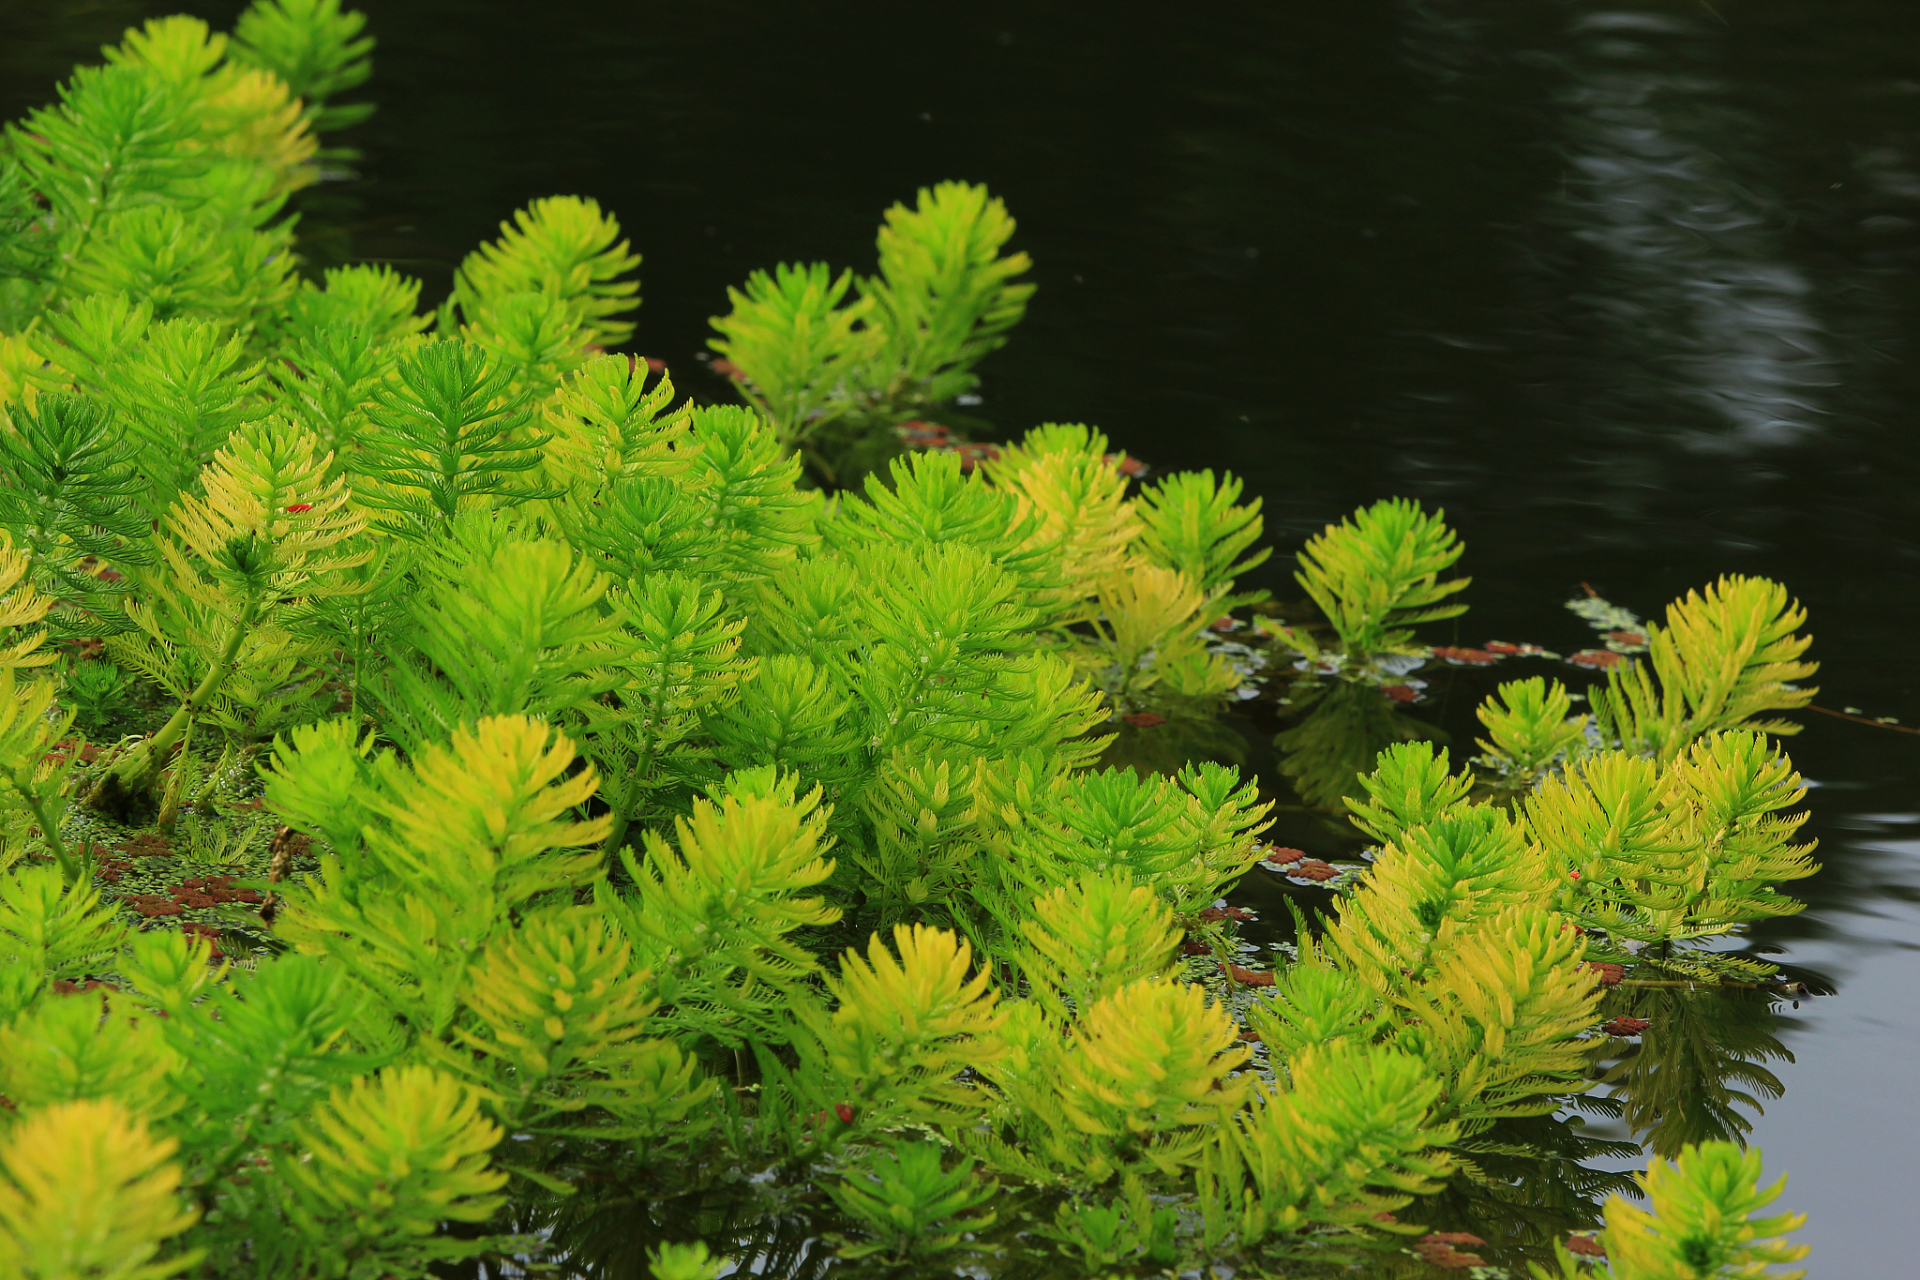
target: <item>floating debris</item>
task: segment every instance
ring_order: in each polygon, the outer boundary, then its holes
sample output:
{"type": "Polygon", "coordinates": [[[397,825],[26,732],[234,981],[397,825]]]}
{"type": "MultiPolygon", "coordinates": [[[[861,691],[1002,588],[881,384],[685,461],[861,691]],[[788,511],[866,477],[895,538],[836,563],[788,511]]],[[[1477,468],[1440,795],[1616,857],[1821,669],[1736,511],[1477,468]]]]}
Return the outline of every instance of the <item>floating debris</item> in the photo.
{"type": "Polygon", "coordinates": [[[1413,1252],[1429,1265],[1439,1269],[1466,1270],[1486,1265],[1484,1258],[1476,1254],[1459,1252],[1457,1245],[1485,1245],[1486,1241],[1472,1234],[1463,1232],[1428,1233],[1415,1244],[1413,1252]]]}
{"type": "Polygon", "coordinates": [[[1445,646],[1435,646],[1432,651],[1433,655],[1453,665],[1486,666],[1495,665],[1499,660],[1499,656],[1488,650],[1445,646]]]}

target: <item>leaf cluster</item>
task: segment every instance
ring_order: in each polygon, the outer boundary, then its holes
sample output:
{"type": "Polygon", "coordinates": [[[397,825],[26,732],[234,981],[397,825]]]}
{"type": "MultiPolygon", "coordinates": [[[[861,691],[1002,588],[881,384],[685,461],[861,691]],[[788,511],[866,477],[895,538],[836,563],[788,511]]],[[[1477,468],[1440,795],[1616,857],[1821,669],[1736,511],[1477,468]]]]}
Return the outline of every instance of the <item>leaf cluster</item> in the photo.
{"type": "Polygon", "coordinates": [[[742,395],[770,419],[779,438],[786,444],[804,443],[835,421],[850,415],[877,416],[888,423],[942,407],[978,384],[972,367],[1006,341],[1005,334],[1021,319],[1035,286],[1013,282],[1031,266],[1027,254],[1001,252],[1015,226],[1003,203],[978,185],[949,182],[919,191],[915,208],[890,207],[878,236],[878,274],[855,281],[850,271],[834,276],[827,263],[781,264],[773,272],[755,271],[743,289],[729,289],[730,313],[711,322],[718,335],[707,344],[737,371],[742,395]]]}

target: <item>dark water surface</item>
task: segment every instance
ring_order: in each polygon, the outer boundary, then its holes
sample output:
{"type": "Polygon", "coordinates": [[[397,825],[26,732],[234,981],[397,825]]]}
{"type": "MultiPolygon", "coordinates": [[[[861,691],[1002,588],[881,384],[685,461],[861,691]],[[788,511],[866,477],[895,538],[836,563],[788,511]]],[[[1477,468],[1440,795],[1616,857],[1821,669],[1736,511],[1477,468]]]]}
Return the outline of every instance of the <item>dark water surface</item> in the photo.
{"type": "MultiPolygon", "coordinates": [[[[308,244],[309,253],[389,260],[443,292],[453,264],[516,206],[545,193],[586,193],[618,212],[645,259],[638,350],[669,359],[684,386],[716,395],[692,360],[729,285],[783,258],[868,267],[880,211],[949,176],[986,182],[1011,205],[1041,289],[1012,345],[986,363],[983,414],[1010,432],[1047,419],[1095,422],[1127,450],[1165,466],[1232,468],[1265,500],[1276,590],[1301,538],[1360,503],[1396,493],[1443,505],[1466,541],[1472,611],[1446,641],[1529,640],[1570,652],[1593,638],[1560,604],[1584,582],[1643,615],[1725,571],[1781,579],[1810,609],[1824,705],[1920,724],[1913,660],[1920,619],[1920,365],[1920,7],[1911,0],[1724,0],[1635,4],[1553,0],[1277,0],[1185,11],[1107,6],[524,3],[362,0],[380,43],[361,177],[310,194],[310,225],[351,228],[308,244]]],[[[1809,713],[1791,752],[1809,779],[1825,871],[1799,888],[1812,907],[1751,940],[1832,994],[1754,1011],[1741,1052],[1784,1090],[1746,1072],[1752,1138],[1792,1181],[1783,1203],[1807,1212],[1818,1280],[1900,1280],[1920,1273],[1912,1232],[1920,1185],[1920,737],[1809,713]]],[[[236,4],[7,0],[0,8],[0,116],[16,118],[129,23],[186,6],[224,26],[236,4]]],[[[1427,708],[1464,736],[1470,701],[1427,708]]]]}

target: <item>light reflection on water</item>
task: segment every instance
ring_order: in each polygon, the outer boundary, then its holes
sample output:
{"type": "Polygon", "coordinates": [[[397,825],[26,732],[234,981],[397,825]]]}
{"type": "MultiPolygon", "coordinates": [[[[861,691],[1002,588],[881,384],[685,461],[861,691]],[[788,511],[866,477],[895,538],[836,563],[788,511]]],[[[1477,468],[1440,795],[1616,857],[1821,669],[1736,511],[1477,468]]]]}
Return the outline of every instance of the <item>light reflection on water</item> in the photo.
{"type": "Polygon", "coordinates": [[[1782,255],[1785,215],[1777,196],[1743,182],[1719,154],[1728,141],[1761,133],[1761,123],[1725,103],[1727,85],[1703,68],[1674,67],[1669,41],[1699,34],[1697,21],[1648,12],[1602,11],[1577,18],[1567,64],[1575,79],[1557,96],[1564,113],[1570,179],[1566,196],[1576,238],[1603,250],[1611,262],[1602,294],[1586,300],[1600,326],[1617,332],[1618,347],[1657,352],[1663,393],[1679,392],[1722,423],[1722,432],[1686,429],[1685,441],[1697,448],[1724,452],[1791,442],[1813,430],[1822,412],[1818,390],[1835,380],[1805,274],[1782,255]]]}

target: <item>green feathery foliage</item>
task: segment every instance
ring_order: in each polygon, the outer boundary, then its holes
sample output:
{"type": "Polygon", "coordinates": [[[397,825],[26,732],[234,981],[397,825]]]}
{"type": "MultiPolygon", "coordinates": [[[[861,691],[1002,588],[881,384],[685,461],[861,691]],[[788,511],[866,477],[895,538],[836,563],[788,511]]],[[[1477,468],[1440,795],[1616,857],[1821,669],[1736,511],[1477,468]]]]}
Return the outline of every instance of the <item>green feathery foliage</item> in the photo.
{"type": "Polygon", "coordinates": [[[993,1224],[995,1211],[975,1212],[990,1203],[998,1190],[997,1182],[976,1178],[972,1160],[963,1158],[953,1170],[943,1171],[941,1146],[926,1142],[894,1142],[870,1164],[865,1178],[847,1179],[826,1189],[836,1205],[865,1228],[869,1241],[841,1246],[840,1256],[852,1259],[888,1253],[896,1263],[913,1256],[933,1255],[959,1247],[963,1233],[981,1230],[993,1224]]]}
{"type": "Polygon", "coordinates": [[[632,966],[632,947],[600,918],[564,910],[538,914],[495,938],[471,974],[463,1000],[476,1025],[453,1028],[459,1052],[444,1057],[450,1071],[471,1076],[486,1092],[490,1109],[517,1132],[632,1138],[652,1138],[708,1101],[715,1082],[695,1080],[695,1065],[667,1040],[640,1038],[657,1003],[647,995],[651,974],[632,966]],[[614,1125],[582,1126],[582,1112],[610,1116],[614,1125]]]}
{"type": "Polygon", "coordinates": [[[1132,982],[1089,1004],[1071,1023],[1066,1037],[1032,1005],[1011,1017],[1004,1058],[982,1070],[1010,1104],[997,1119],[1013,1143],[998,1137],[976,1142],[990,1163],[1031,1180],[1097,1186],[1131,1173],[1173,1176],[1198,1164],[1217,1127],[1231,1120],[1248,1094],[1251,1078],[1240,1070],[1249,1056],[1232,1017],[1197,986],[1151,978],[1132,982]]]}
{"type": "Polygon", "coordinates": [[[318,453],[318,441],[308,433],[271,420],[255,432],[235,434],[202,473],[205,498],[185,493],[168,512],[158,567],[133,571],[147,599],[128,603],[127,611],[137,630],[133,638],[115,638],[115,656],[158,681],[180,703],[159,731],[134,749],[95,785],[87,800],[97,808],[124,809],[152,787],[168,754],[191,730],[236,673],[268,671],[272,682],[284,686],[297,667],[317,655],[283,629],[293,599],[315,600],[355,589],[343,573],[371,558],[371,551],[352,550],[350,542],[365,526],[342,479],[326,480],[329,458],[318,453]]]}
{"type": "Polygon", "coordinates": [[[404,767],[387,754],[370,756],[349,725],[337,720],[296,731],[278,745],[266,785],[270,803],[292,823],[328,839],[332,850],[305,892],[292,896],[279,931],[303,948],[330,956],[362,980],[371,994],[421,1033],[443,1034],[452,1023],[468,970],[517,913],[598,873],[602,859],[594,852],[569,852],[597,845],[606,835],[608,818],[578,821],[567,816],[598,788],[594,770],[569,772],[576,758],[573,744],[544,723],[524,716],[495,716],[458,728],[447,745],[427,744],[404,767]]]}
{"type": "Polygon", "coordinates": [[[882,350],[886,331],[865,323],[875,307],[871,296],[842,307],[853,280],[849,270],[833,278],[825,262],[803,265],[780,264],[771,275],[761,270],[750,275],[744,290],[728,289],[732,312],[710,322],[720,336],[707,344],[742,373],[741,393],[768,419],[782,442],[797,444],[857,406],[852,393],[857,373],[882,350]]]}
{"type": "Polygon", "coordinates": [[[1235,579],[1264,563],[1271,556],[1271,548],[1252,550],[1265,531],[1258,498],[1244,505],[1236,505],[1244,484],[1229,472],[1216,481],[1211,471],[1173,473],[1141,488],[1137,507],[1145,527],[1140,540],[1143,553],[1156,564],[1181,571],[1205,593],[1221,596],[1221,612],[1266,599],[1268,592],[1227,595],[1235,579]]]}
{"type": "Polygon", "coordinates": [[[1524,680],[1503,682],[1476,712],[1492,739],[1476,739],[1489,760],[1506,772],[1514,785],[1525,787],[1538,780],[1557,760],[1575,757],[1585,748],[1588,716],[1570,717],[1571,697],[1560,682],[1534,677],[1524,680]]]}
{"type": "MultiPolygon", "coordinates": [[[[1276,1271],[1423,1230],[1392,1216],[1442,1185],[1488,1199],[1611,1045],[1600,984],[1635,964],[1701,981],[1766,977],[1762,963],[1700,944],[1800,907],[1777,886],[1812,873],[1798,779],[1763,715],[1806,703],[1800,611],[1774,583],[1733,577],[1673,605],[1643,661],[1614,668],[1587,722],[1558,682],[1513,681],[1482,709],[1485,786],[1424,742],[1378,690],[1420,623],[1457,615],[1456,536],[1412,501],[1378,502],[1307,542],[1298,576],[1345,650],[1263,627],[1310,659],[1280,763],[1309,805],[1347,806],[1375,850],[1269,972],[1220,900],[1260,856],[1272,802],[1224,764],[1117,768],[1106,726],[1211,718],[1261,656],[1210,631],[1264,558],[1260,505],[1231,474],[1169,474],[1141,488],[1093,427],[1046,423],[983,459],[938,450],[894,459],[906,416],[944,414],[1021,317],[1031,291],[1005,208],[981,187],[944,183],[887,212],[874,277],[796,265],[753,274],[714,329],[747,406],[694,406],[653,363],[604,353],[631,336],[638,256],[590,198],[535,200],[462,263],[438,316],[419,313],[419,282],[367,265],[304,280],[286,200],[321,174],[316,136],[365,119],[366,21],[334,0],[255,0],[229,38],[188,17],[147,22],[8,132],[0,154],[0,1096],[0,1276],[423,1278],[451,1266],[544,1267],[603,1211],[603,1177],[690,1210],[671,1230],[731,1243],[651,1249],[657,1280],[799,1264],[739,1228],[735,1209],[820,1219],[850,1265],[909,1265],[1016,1236],[1035,1268],[1276,1271]],[[1042,1199],[1039,1215],[984,1209],[992,1196],[1042,1199]]],[[[1789,1257],[1752,1160],[1708,1144],[1649,1174],[1650,1214],[1610,1206],[1608,1240],[1619,1275],[1738,1275],[1789,1257]]],[[[1672,1135],[1731,1134],[1732,1080],[1767,1091],[1759,1064],[1691,1050],[1683,1025],[1608,1076],[1621,1115],[1684,1111],[1672,1135]]],[[[1663,978],[1606,998],[1639,1010],[1663,978]]]]}
{"type": "Polygon", "coordinates": [[[649,1272],[654,1280],[719,1280],[728,1263],[726,1259],[712,1255],[704,1242],[663,1244],[649,1259],[649,1272]]]}
{"type": "Polygon", "coordinates": [[[1472,773],[1450,774],[1447,750],[1425,742],[1396,744],[1378,753],[1373,773],[1358,777],[1366,799],[1348,799],[1354,825],[1371,839],[1385,845],[1410,829],[1426,825],[1463,806],[1474,786],[1472,773]]]}
{"type": "Polygon", "coordinates": [[[1609,671],[1608,685],[1593,698],[1596,720],[1603,736],[1630,751],[1652,753],[1663,762],[1674,760],[1698,737],[1719,730],[1745,728],[1784,736],[1799,732],[1797,723],[1775,719],[1756,719],[1767,712],[1807,706],[1817,691],[1793,684],[1817,671],[1817,664],[1799,661],[1812,639],[1795,633],[1807,615],[1781,586],[1768,580],[1733,575],[1669,605],[1665,626],[1647,625],[1647,661],[1622,664],[1609,671]]]}
{"type": "Polygon", "coordinates": [[[1741,731],[1709,733],[1664,769],[1650,759],[1613,751],[1593,753],[1527,798],[1527,820],[1555,870],[1562,907],[1578,922],[1620,939],[1667,944],[1726,933],[1747,922],[1793,914],[1805,905],[1776,891],[1775,883],[1811,876],[1819,867],[1809,858],[1812,846],[1791,841],[1807,815],[1780,813],[1799,804],[1806,792],[1790,762],[1760,733],[1741,731]]]}
{"type": "Polygon", "coordinates": [[[978,384],[972,367],[1006,341],[1005,333],[1020,321],[1035,286],[1011,282],[1031,266],[1025,253],[1001,253],[1015,226],[1002,203],[982,186],[948,182],[919,192],[915,209],[896,204],[888,210],[877,240],[879,274],[855,281],[851,272],[834,273],[826,263],[786,264],[750,275],[743,289],[728,289],[731,311],[710,321],[717,334],[707,345],[722,357],[743,398],[768,419],[782,445],[801,448],[823,473],[834,478],[837,468],[819,444],[842,420],[885,428],[914,414],[935,413],[978,384]]]}
{"type": "Polygon", "coordinates": [[[1451,1126],[1433,1124],[1430,1115],[1441,1094],[1441,1080],[1416,1057],[1384,1048],[1333,1045],[1304,1051],[1291,1059],[1287,1083],[1257,1091],[1253,1104],[1220,1129],[1208,1148],[1200,1188],[1207,1214],[1206,1239],[1216,1245],[1232,1233],[1249,1246],[1312,1224],[1371,1225],[1439,1185],[1452,1164],[1442,1149],[1457,1133],[1451,1126]]]}
{"type": "Polygon", "coordinates": [[[454,300],[484,345],[507,340],[516,324],[508,307],[522,312],[518,325],[524,329],[528,295],[550,299],[560,305],[557,314],[543,322],[551,332],[574,331],[580,342],[608,348],[624,342],[634,326],[619,317],[639,306],[637,281],[621,279],[641,262],[639,255],[630,253],[616,220],[592,200],[576,197],[552,197],[535,201],[501,226],[501,237],[469,254],[455,274],[454,300]]]}
{"type": "Polygon", "coordinates": [[[10,533],[0,529],[0,729],[0,870],[21,856],[27,821],[36,824],[40,839],[54,857],[68,883],[78,886],[87,867],[71,858],[60,836],[74,759],[56,749],[75,717],[72,711],[63,712],[56,706],[57,683],[45,673],[56,657],[43,646],[49,634],[45,622],[51,604],[27,581],[29,559],[12,548],[10,533]]]}
{"type": "Polygon", "coordinates": [[[331,103],[330,98],[367,82],[372,72],[369,55],[375,41],[359,34],[365,28],[365,14],[340,8],[340,0],[256,0],[236,21],[229,58],[240,65],[256,67],[278,76],[304,104],[307,124],[316,134],[336,131],[364,121],[375,111],[372,103],[331,103]]]}
{"type": "Polygon", "coordinates": [[[1026,253],[1001,254],[1015,227],[1001,200],[990,197],[983,186],[949,182],[919,191],[915,208],[891,206],[877,240],[879,275],[860,280],[861,297],[874,303],[874,324],[885,334],[885,346],[865,374],[869,388],[894,404],[941,403],[977,385],[971,367],[1006,341],[1004,334],[1021,319],[1035,286],[1010,282],[1031,267],[1026,253]]]}
{"type": "Polygon", "coordinates": [[[675,820],[676,849],[660,836],[648,831],[642,858],[623,848],[619,856],[634,890],[624,892],[601,880],[594,887],[596,905],[624,931],[648,973],[648,990],[665,1007],[655,1022],[688,1043],[704,1036],[731,1048],[783,1040],[790,1032],[782,1015],[792,994],[819,968],[815,956],[789,935],[833,923],[840,913],[821,898],[797,896],[829,879],[835,864],[822,856],[828,844],[818,790],[798,795],[793,777],[762,771],[753,776],[736,775],[718,799],[697,798],[688,817],[675,820]]]}
{"type": "MultiPolygon", "coordinates": [[[[1808,1246],[1789,1244],[1784,1237],[1804,1223],[1805,1214],[1786,1213],[1757,1217],[1784,1189],[1785,1179],[1763,1186],[1761,1152],[1716,1140],[1687,1149],[1673,1163],[1658,1159],[1637,1180],[1648,1203],[1644,1209],[1616,1195],[1606,1204],[1606,1227],[1599,1235],[1612,1275],[1642,1280],[1717,1280],[1751,1276],[1760,1280],[1801,1280],[1804,1270],[1777,1271],[1773,1265],[1800,1260],[1809,1252],[1808,1246]]],[[[1557,1267],[1552,1271],[1533,1265],[1535,1280],[1573,1280],[1590,1274],[1562,1245],[1556,1245],[1557,1267]]]]}
{"type": "Polygon", "coordinates": [[[110,1280],[165,1280],[199,1265],[200,1251],[162,1252],[168,1241],[190,1227],[199,1215],[180,1201],[181,1170],[172,1160],[175,1143],[151,1134],[146,1123],[118,1102],[76,1101],[42,1110],[12,1130],[0,1147],[0,1273],[21,1276],[87,1276],[110,1280]]]}
{"type": "Polygon", "coordinates": [[[194,486],[199,472],[239,428],[267,416],[261,398],[261,362],[249,358],[244,340],[224,324],[194,319],[152,322],[147,302],[129,310],[118,294],[105,301],[94,297],[66,314],[49,317],[47,328],[60,342],[41,341],[40,351],[76,384],[110,404],[123,418],[132,460],[144,482],[135,499],[143,511],[159,517],[176,497],[194,486]]]}
{"type": "Polygon", "coordinates": [[[546,437],[526,431],[534,413],[527,392],[513,390],[511,373],[497,366],[481,348],[459,340],[442,340],[426,343],[400,359],[391,376],[374,391],[353,471],[366,480],[355,488],[359,503],[382,515],[395,533],[422,540],[445,535],[458,515],[484,497],[514,501],[549,495],[548,491],[514,478],[537,467],[546,437]]]}
{"type": "Polygon", "coordinates": [[[312,1245],[296,1263],[323,1277],[344,1277],[376,1270],[389,1274],[422,1275],[427,1263],[456,1261],[486,1251],[489,1242],[444,1235],[436,1229],[441,1222],[485,1222],[501,1202],[497,1194],[508,1175],[488,1167],[488,1154],[503,1136],[501,1128],[479,1116],[479,1097],[446,1075],[416,1066],[397,1068],[334,1091],[299,1134],[310,1160],[277,1160],[274,1171],[292,1189],[290,1211],[312,1245]]]}
{"type": "Polygon", "coordinates": [[[1146,886],[1133,884],[1125,872],[1103,876],[1087,875],[1036,900],[1031,917],[1021,923],[1025,944],[1016,961],[1034,996],[1057,1016],[1068,1017],[1132,982],[1168,974],[1181,941],[1170,910],[1146,886]]]}
{"type": "Polygon", "coordinates": [[[1461,615],[1467,606],[1442,602],[1468,585],[1471,579],[1439,580],[1438,575],[1456,562],[1463,551],[1455,535],[1443,522],[1443,513],[1426,514],[1415,502],[1391,498],[1364,509],[1310,539],[1299,554],[1301,568],[1295,578],[1326,616],[1349,655],[1407,651],[1413,640],[1412,625],[1461,615]]]}
{"type": "MultiPolygon", "coordinates": [[[[980,1111],[979,1091],[955,1078],[963,1068],[979,1069],[995,1059],[1001,1014],[987,972],[974,970],[971,945],[951,932],[916,925],[895,927],[891,950],[877,933],[871,937],[866,956],[851,948],[840,957],[839,971],[823,981],[832,1008],[795,989],[789,1003],[794,1020],[793,1045],[798,1062],[786,1085],[806,1104],[845,1109],[866,1127],[970,1117],[980,1111]]],[[[775,1081],[784,1073],[758,1043],[753,1048],[775,1081]]],[[[816,1146],[834,1140],[823,1124],[816,1146]]]]}
{"type": "Polygon", "coordinates": [[[127,933],[112,907],[90,883],[65,883],[57,871],[42,866],[0,876],[0,948],[6,955],[8,999],[21,1009],[48,984],[60,980],[81,977],[112,956],[127,933]]]}
{"type": "Polygon", "coordinates": [[[143,537],[147,526],[131,503],[144,490],[135,471],[135,452],[105,403],[87,396],[53,393],[37,397],[34,406],[16,406],[0,429],[0,523],[29,561],[33,586],[52,603],[46,626],[54,639],[111,634],[127,628],[121,611],[127,588],[100,572],[109,564],[138,564],[148,559],[143,537]]]}
{"type": "Polygon", "coordinates": [[[591,532],[598,519],[598,509],[622,481],[645,479],[687,479],[699,450],[686,438],[692,421],[687,404],[674,405],[674,383],[664,375],[649,385],[645,366],[619,357],[597,355],[554,389],[544,408],[543,423],[550,436],[542,463],[547,479],[566,490],[568,501],[556,509],[579,520],[566,523],[571,539],[591,532]]]}
{"type": "Polygon", "coordinates": [[[619,618],[601,611],[609,580],[563,542],[510,540],[491,546],[454,546],[436,580],[408,608],[408,623],[395,638],[414,658],[394,663],[370,692],[380,704],[386,733],[408,750],[449,737],[458,726],[490,716],[529,715],[557,723],[584,708],[616,686],[624,644],[619,618]]]}
{"type": "Polygon", "coordinates": [[[1126,873],[1183,916],[1206,907],[1259,856],[1255,837],[1266,825],[1271,803],[1259,803],[1255,786],[1242,785],[1236,771],[1215,764],[1189,765],[1174,780],[1114,769],[1078,774],[1062,781],[1043,808],[1008,834],[1005,872],[1011,883],[1045,891],[1082,875],[1126,873]]]}

